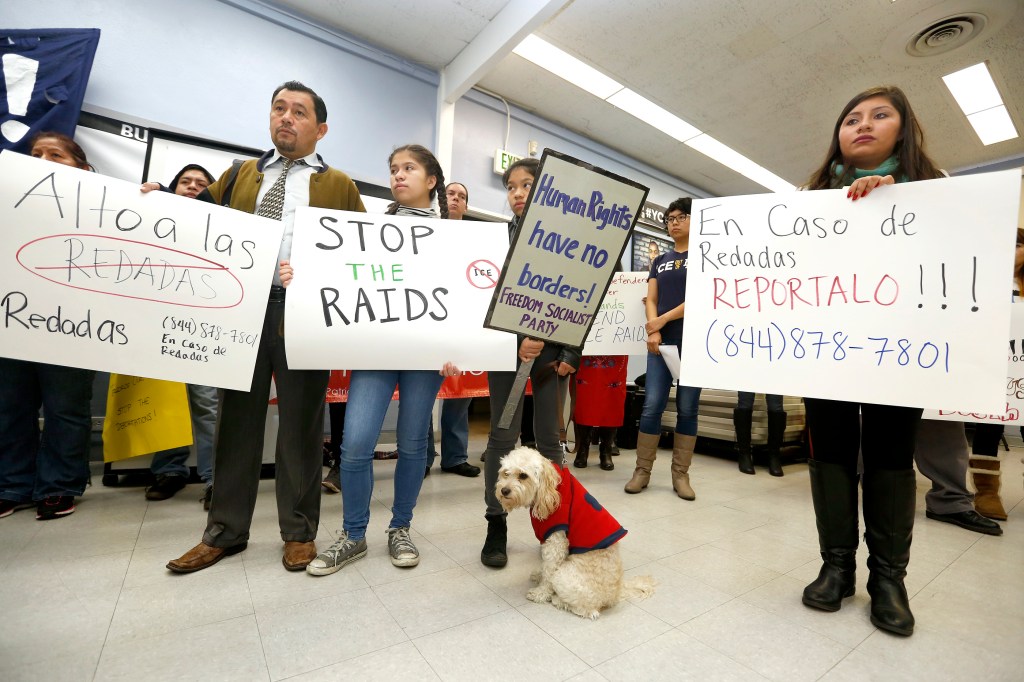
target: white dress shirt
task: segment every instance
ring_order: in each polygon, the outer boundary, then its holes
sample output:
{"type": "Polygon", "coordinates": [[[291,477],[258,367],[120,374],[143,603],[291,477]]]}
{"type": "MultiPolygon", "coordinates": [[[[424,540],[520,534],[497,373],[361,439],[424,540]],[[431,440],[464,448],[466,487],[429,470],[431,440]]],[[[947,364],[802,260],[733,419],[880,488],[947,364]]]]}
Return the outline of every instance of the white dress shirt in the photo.
{"type": "MultiPolygon", "coordinates": [[[[295,210],[297,206],[309,206],[309,185],[312,174],[323,165],[315,152],[302,159],[303,164],[292,166],[285,181],[285,192],[281,220],[284,230],[279,251],[279,261],[290,259],[293,235],[295,210]]],[[[256,197],[256,207],[259,207],[267,193],[283,172],[284,158],[277,150],[263,168],[264,178],[256,197]]],[[[281,283],[277,267],[274,273],[274,284],[280,287],[281,283]]]]}

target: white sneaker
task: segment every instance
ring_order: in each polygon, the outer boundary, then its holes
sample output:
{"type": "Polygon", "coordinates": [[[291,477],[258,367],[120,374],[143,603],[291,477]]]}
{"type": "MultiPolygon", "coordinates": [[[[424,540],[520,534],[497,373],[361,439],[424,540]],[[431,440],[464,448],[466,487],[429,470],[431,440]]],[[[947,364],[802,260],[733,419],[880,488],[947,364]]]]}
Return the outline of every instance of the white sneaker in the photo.
{"type": "Polygon", "coordinates": [[[419,561],[419,554],[417,549],[411,540],[408,527],[402,527],[398,528],[389,528],[387,531],[389,537],[388,544],[392,565],[399,567],[412,567],[418,565],[419,561]]]}
{"type": "Polygon", "coordinates": [[[307,573],[316,576],[328,575],[337,572],[346,565],[364,557],[368,551],[365,538],[354,540],[350,539],[347,533],[343,531],[339,539],[326,550],[322,552],[306,566],[307,573]]]}

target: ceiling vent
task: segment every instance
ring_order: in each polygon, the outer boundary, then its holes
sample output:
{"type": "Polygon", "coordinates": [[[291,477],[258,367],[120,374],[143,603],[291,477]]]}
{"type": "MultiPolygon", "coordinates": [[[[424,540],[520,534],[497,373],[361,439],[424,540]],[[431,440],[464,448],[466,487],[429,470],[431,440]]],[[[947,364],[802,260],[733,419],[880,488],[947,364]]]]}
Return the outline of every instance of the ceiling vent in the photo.
{"type": "Polygon", "coordinates": [[[968,13],[945,18],[930,25],[913,36],[906,45],[906,52],[910,55],[916,57],[929,57],[939,55],[961,47],[981,35],[987,23],[987,19],[984,15],[976,13],[968,13]]]}

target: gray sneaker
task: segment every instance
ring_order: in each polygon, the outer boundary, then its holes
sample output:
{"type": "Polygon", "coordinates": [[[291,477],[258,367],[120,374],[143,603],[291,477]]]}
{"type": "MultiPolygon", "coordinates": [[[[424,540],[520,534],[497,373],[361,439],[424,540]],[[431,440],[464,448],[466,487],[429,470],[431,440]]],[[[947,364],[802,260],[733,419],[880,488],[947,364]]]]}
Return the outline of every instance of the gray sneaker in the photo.
{"type": "Polygon", "coordinates": [[[365,539],[353,540],[349,538],[347,532],[343,531],[339,539],[326,550],[322,552],[306,566],[307,573],[316,576],[328,575],[337,572],[346,565],[364,557],[367,552],[367,545],[365,539]]]}
{"type": "Polygon", "coordinates": [[[387,531],[389,537],[388,542],[392,565],[399,567],[412,567],[418,565],[419,561],[419,554],[417,549],[411,540],[408,527],[402,527],[398,528],[389,528],[387,531]]]}

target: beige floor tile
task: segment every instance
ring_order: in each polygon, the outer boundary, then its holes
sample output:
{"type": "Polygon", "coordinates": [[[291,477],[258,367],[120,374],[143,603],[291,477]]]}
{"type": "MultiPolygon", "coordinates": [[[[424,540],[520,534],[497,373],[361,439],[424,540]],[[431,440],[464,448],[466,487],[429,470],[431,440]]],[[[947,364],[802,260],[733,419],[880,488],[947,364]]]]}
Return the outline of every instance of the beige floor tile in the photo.
{"type": "Polygon", "coordinates": [[[589,669],[585,663],[515,609],[509,609],[467,623],[416,639],[413,643],[439,677],[447,682],[477,682],[491,675],[496,668],[504,672],[498,676],[518,680],[565,680],[589,669]]]}
{"type": "Polygon", "coordinates": [[[527,603],[516,608],[526,617],[589,665],[595,666],[654,637],[671,629],[669,624],[626,601],[605,610],[597,620],[585,619],[547,604],[527,603]]]}
{"type": "Polygon", "coordinates": [[[942,632],[931,630],[931,624],[918,620],[913,636],[901,637],[877,630],[855,650],[859,653],[875,660],[880,666],[914,672],[916,679],[941,680],[1020,680],[1024,657],[1019,646],[1009,650],[998,650],[984,649],[963,638],[961,627],[945,625],[942,632]]]}
{"type": "Polygon", "coordinates": [[[677,626],[731,600],[733,596],[680,573],[660,563],[653,562],[628,570],[625,574],[630,577],[648,575],[653,577],[657,583],[654,594],[643,600],[630,600],[632,604],[673,626],[677,626]]]}
{"type": "Polygon", "coordinates": [[[167,633],[140,640],[126,640],[109,644],[104,649],[96,674],[96,682],[131,681],[143,679],[154,682],[187,679],[201,679],[245,682],[270,679],[268,673],[255,617],[251,615],[206,625],[167,633]]]}
{"type": "Polygon", "coordinates": [[[706,545],[660,560],[660,563],[682,574],[700,581],[730,595],[737,596],[777,578],[780,573],[755,564],[716,547],[706,545]]]}
{"type": "MultiPolygon", "coordinates": [[[[92,682],[103,644],[99,641],[89,645],[68,647],[55,646],[44,654],[24,659],[7,659],[7,655],[0,655],[0,677],[7,682],[36,682],[43,680],[50,682],[92,682]]],[[[0,654],[4,654],[4,647],[0,646],[0,654]]]]}
{"type": "Polygon", "coordinates": [[[287,571],[280,562],[269,562],[252,565],[244,565],[246,579],[255,612],[259,613],[287,606],[343,594],[368,587],[362,576],[350,566],[334,574],[323,576],[314,576],[302,571],[287,571]]]}
{"type": "Polygon", "coordinates": [[[289,682],[334,682],[338,680],[357,680],[361,682],[393,682],[397,680],[412,680],[425,682],[440,680],[412,642],[404,642],[396,645],[289,678],[289,682]]]}
{"type": "Polygon", "coordinates": [[[635,680],[656,681],[693,680],[698,681],[713,680],[717,681],[764,680],[762,676],[725,655],[678,630],[672,630],[649,640],[599,665],[596,669],[603,677],[612,682],[631,682],[635,680]]]}
{"type": "Polygon", "coordinates": [[[236,618],[253,613],[252,603],[242,566],[240,562],[218,572],[204,571],[180,576],[165,570],[165,579],[122,590],[109,630],[107,643],[144,638],[236,618]]]}
{"type": "Polygon", "coordinates": [[[680,626],[680,630],[738,662],[773,680],[816,680],[848,654],[851,648],[762,609],[739,600],[734,600],[680,626]]]}
{"type": "Polygon", "coordinates": [[[438,573],[417,575],[408,579],[377,586],[373,589],[381,601],[410,638],[415,638],[455,626],[511,608],[509,604],[474,578],[464,568],[456,567],[438,573]]]}
{"type": "Polygon", "coordinates": [[[344,594],[264,612],[256,615],[266,660],[272,680],[278,680],[318,669],[408,640],[401,628],[369,588],[344,594]]]}

